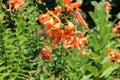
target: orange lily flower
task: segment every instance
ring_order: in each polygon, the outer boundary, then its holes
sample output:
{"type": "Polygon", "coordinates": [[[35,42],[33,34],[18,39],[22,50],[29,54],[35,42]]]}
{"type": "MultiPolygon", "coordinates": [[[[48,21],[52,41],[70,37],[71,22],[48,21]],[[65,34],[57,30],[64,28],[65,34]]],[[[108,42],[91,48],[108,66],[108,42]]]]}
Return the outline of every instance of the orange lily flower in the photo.
{"type": "Polygon", "coordinates": [[[9,3],[9,9],[11,10],[13,7],[16,11],[17,10],[21,7],[22,7],[25,2],[25,0],[11,0],[9,3]]]}
{"type": "Polygon", "coordinates": [[[70,12],[80,7],[81,5],[81,3],[79,2],[75,2],[73,3],[72,3],[68,5],[64,6],[66,7],[66,12],[70,12]]]}
{"type": "Polygon", "coordinates": [[[54,48],[56,44],[60,41],[62,33],[62,29],[61,31],[60,26],[62,25],[61,21],[58,16],[58,14],[62,11],[60,6],[56,6],[58,7],[55,7],[54,11],[47,11],[46,14],[40,14],[38,18],[40,23],[44,25],[45,25],[44,31],[48,34],[46,35],[55,39],[52,44],[52,50],[54,48]]]}
{"type": "Polygon", "coordinates": [[[50,16],[46,14],[40,14],[38,18],[38,19],[40,23],[45,25],[46,23],[47,25],[48,20],[49,22],[50,16]]]}
{"type": "Polygon", "coordinates": [[[68,26],[65,26],[65,30],[64,28],[61,40],[62,41],[65,43],[66,43],[66,41],[70,38],[74,36],[78,36],[77,35],[75,31],[75,27],[72,22],[68,21],[67,22],[68,26]]]}
{"type": "Polygon", "coordinates": [[[83,32],[80,32],[80,37],[79,35],[80,40],[80,44],[88,44],[88,41],[85,37],[83,32]]]}
{"type": "Polygon", "coordinates": [[[115,50],[111,48],[107,50],[107,53],[110,57],[118,62],[120,62],[120,52],[118,52],[115,50]]]}
{"type": "Polygon", "coordinates": [[[111,4],[109,2],[105,2],[104,4],[104,8],[108,9],[107,10],[107,15],[108,15],[112,8],[111,4]]]}
{"type": "Polygon", "coordinates": [[[81,38],[80,40],[80,44],[88,44],[88,40],[85,38],[81,38]]]}
{"type": "Polygon", "coordinates": [[[45,31],[53,27],[54,23],[55,23],[52,17],[49,16],[51,15],[44,14],[40,14],[38,18],[40,23],[44,25],[45,25],[45,30],[44,28],[45,31]]]}
{"type": "Polygon", "coordinates": [[[57,16],[62,12],[62,7],[60,6],[56,6],[53,11],[47,11],[46,14],[50,15],[54,15],[53,14],[57,16]]]}
{"type": "Polygon", "coordinates": [[[69,26],[66,26],[64,32],[63,30],[63,34],[62,38],[65,39],[69,39],[69,38],[77,35],[76,32],[70,29],[69,26]]]}
{"type": "Polygon", "coordinates": [[[112,29],[112,32],[118,34],[116,35],[120,35],[120,20],[117,25],[112,29]]]}
{"type": "Polygon", "coordinates": [[[62,0],[62,1],[64,5],[67,4],[71,3],[73,0],[62,0]]]}
{"type": "MultiPolygon", "coordinates": [[[[76,47],[80,50],[82,49],[82,45],[85,44],[89,43],[88,42],[88,41],[85,37],[84,39],[84,35],[81,31],[80,34],[80,36],[77,35],[78,31],[77,31],[75,26],[72,22],[68,21],[67,22],[67,26],[66,26],[63,28],[60,27],[63,26],[61,22],[61,21],[58,16],[62,10],[60,6],[56,6],[58,7],[55,7],[53,11],[47,11],[46,14],[40,14],[38,18],[39,18],[39,22],[44,25],[45,25],[45,26],[44,30],[48,37],[54,38],[54,41],[52,42],[52,46],[50,50],[54,48],[56,45],[56,44],[60,42],[63,43],[64,48],[76,47]]],[[[72,0],[63,0],[63,4],[64,3],[66,7],[66,11],[68,9],[68,12],[73,10],[79,7],[80,5],[80,3],[76,2],[72,3],[71,4],[72,0]],[[68,8],[68,7],[70,7],[70,11],[68,8]]],[[[83,20],[79,12],[79,15],[78,12],[75,12],[77,17],[80,22],[81,20],[81,24],[85,26],[87,30],[88,29],[89,29],[83,20]]],[[[43,54],[47,53],[47,48],[45,49],[43,49],[41,53],[45,53],[43,54]]]]}
{"type": "Polygon", "coordinates": [[[86,23],[83,19],[79,11],[80,10],[76,10],[75,12],[75,16],[81,25],[87,30],[89,30],[89,28],[86,23]]]}
{"type": "Polygon", "coordinates": [[[56,44],[60,41],[62,34],[62,30],[60,28],[56,27],[51,29],[48,31],[48,36],[54,38],[55,39],[52,44],[52,50],[54,48],[56,44]]]}
{"type": "Polygon", "coordinates": [[[44,47],[41,51],[40,49],[40,53],[44,59],[45,58],[47,60],[51,60],[52,58],[52,54],[51,56],[50,50],[47,46],[45,49],[44,47]]]}
{"type": "Polygon", "coordinates": [[[44,25],[46,26],[46,28],[50,29],[51,28],[57,23],[61,23],[61,20],[58,18],[59,17],[52,13],[54,12],[50,11],[49,11],[45,14],[40,14],[38,18],[39,22],[44,25]]]}
{"type": "Polygon", "coordinates": [[[64,48],[74,47],[78,47],[76,48],[81,49],[82,48],[80,44],[79,43],[79,38],[75,36],[76,37],[73,37],[68,41],[66,45],[64,45],[64,48]]]}
{"type": "Polygon", "coordinates": [[[83,33],[81,33],[80,37],[76,36],[72,37],[68,40],[67,44],[64,45],[64,48],[74,47],[73,46],[78,48],[79,50],[83,47],[80,45],[84,44],[87,44],[88,42],[88,40],[87,39],[83,37],[83,33]]]}
{"type": "Polygon", "coordinates": [[[66,29],[64,30],[63,31],[63,32],[61,39],[61,43],[62,41],[64,46],[65,45],[67,44],[69,39],[71,39],[71,37],[77,36],[76,32],[72,30],[70,30],[66,25],[66,29]],[[67,28],[68,28],[68,29],[67,30],[67,28]]]}
{"type": "Polygon", "coordinates": [[[66,12],[70,12],[74,10],[75,9],[79,8],[82,4],[82,2],[76,2],[72,3],[72,0],[62,0],[64,5],[66,9],[66,12]]]}
{"type": "Polygon", "coordinates": [[[105,2],[104,4],[104,8],[105,8],[109,10],[113,9],[112,8],[111,4],[109,2],[105,2]]]}
{"type": "Polygon", "coordinates": [[[62,11],[62,7],[61,6],[57,6],[55,7],[53,13],[54,11],[54,14],[58,16],[62,11]]]}
{"type": "Polygon", "coordinates": [[[65,30],[64,28],[63,33],[61,39],[61,40],[63,43],[64,48],[74,47],[72,46],[79,48],[77,49],[81,49],[81,45],[83,44],[87,44],[88,42],[88,41],[85,37],[84,39],[84,34],[81,32],[79,32],[80,34],[80,36],[77,36],[77,34],[78,32],[75,32],[75,27],[72,22],[68,21],[68,26],[65,26],[65,30]]]}

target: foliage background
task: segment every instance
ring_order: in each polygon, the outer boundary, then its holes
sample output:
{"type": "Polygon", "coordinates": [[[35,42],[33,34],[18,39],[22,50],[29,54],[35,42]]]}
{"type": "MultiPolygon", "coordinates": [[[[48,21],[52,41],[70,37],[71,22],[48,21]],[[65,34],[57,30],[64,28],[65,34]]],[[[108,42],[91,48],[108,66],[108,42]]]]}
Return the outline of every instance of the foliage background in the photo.
{"type": "MultiPolygon", "coordinates": [[[[63,6],[62,1],[60,0],[45,0],[40,4],[38,3],[34,0],[27,0],[22,9],[21,9],[17,11],[11,10],[13,11],[6,11],[5,8],[8,4],[9,0],[0,0],[0,80],[120,80],[120,64],[115,62],[109,62],[109,58],[106,53],[106,50],[111,47],[120,50],[120,39],[118,38],[114,38],[115,36],[112,32],[111,30],[117,21],[117,17],[116,16],[120,11],[120,1],[118,0],[110,0],[111,5],[112,3],[113,8],[109,16],[106,16],[106,13],[104,8],[103,7],[104,0],[92,0],[83,0],[83,4],[81,8],[86,14],[87,15],[86,20],[88,23],[91,29],[88,31],[84,30],[80,24],[76,24],[78,30],[84,31],[89,41],[88,45],[84,46],[86,50],[92,52],[92,57],[102,56],[100,58],[96,59],[89,58],[88,56],[80,55],[78,51],[75,48],[65,49],[62,46],[58,45],[56,47],[51,53],[52,53],[53,58],[50,62],[42,58],[39,52],[43,47],[44,43],[44,37],[38,36],[38,32],[36,32],[36,31],[45,27],[38,22],[38,18],[39,14],[44,13],[48,10],[52,10],[56,5],[60,5],[63,6]],[[35,62],[34,59],[38,59],[35,62]],[[41,4],[44,3],[46,4],[41,4]]],[[[72,14],[67,14],[65,18],[70,19],[66,17],[71,17],[72,14]]]]}

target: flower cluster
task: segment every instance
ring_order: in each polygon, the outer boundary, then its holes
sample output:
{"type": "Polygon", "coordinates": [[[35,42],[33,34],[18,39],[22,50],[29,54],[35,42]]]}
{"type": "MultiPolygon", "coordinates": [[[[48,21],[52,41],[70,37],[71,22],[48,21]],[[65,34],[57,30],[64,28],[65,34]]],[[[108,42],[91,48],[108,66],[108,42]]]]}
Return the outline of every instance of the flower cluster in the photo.
{"type": "MultiPolygon", "coordinates": [[[[41,56],[42,55],[45,59],[50,60],[51,58],[50,52],[48,52],[46,51],[48,50],[52,50],[58,43],[61,43],[62,44],[64,48],[68,48],[75,47],[79,50],[80,53],[81,51],[84,52],[82,46],[83,45],[88,43],[88,41],[85,37],[83,32],[77,31],[76,27],[71,21],[67,20],[67,21],[64,25],[62,22],[59,17],[59,15],[60,15],[62,11],[62,7],[60,6],[56,6],[53,11],[48,11],[44,14],[40,14],[38,18],[40,23],[45,26],[44,28],[44,32],[46,33],[49,38],[53,38],[55,40],[52,43],[52,44],[51,48],[46,48],[48,49],[46,50],[44,47],[41,51],[40,49],[41,56]],[[45,55],[48,53],[48,55],[50,55],[49,59],[48,56],[45,55]]],[[[66,10],[66,12],[70,12],[79,7],[80,7],[81,3],[79,2],[70,3],[73,1],[71,0],[63,0],[64,5],[66,10]]],[[[88,26],[87,26],[82,18],[81,14],[80,13],[76,11],[75,13],[76,17],[80,23],[84,26],[86,27],[84,28],[88,30],[89,29],[88,26]]],[[[47,46],[46,44],[45,46],[47,46]]]]}
{"type": "Polygon", "coordinates": [[[114,49],[111,48],[107,50],[107,52],[108,56],[109,56],[114,60],[118,62],[120,62],[120,52],[119,52],[114,49]]]}
{"type": "Polygon", "coordinates": [[[9,10],[13,9],[17,10],[21,7],[22,7],[25,2],[25,0],[11,0],[9,3],[8,11],[9,10]]]}
{"type": "Polygon", "coordinates": [[[120,22],[119,20],[117,25],[115,25],[115,26],[112,30],[113,33],[115,33],[120,36],[120,22]]]}

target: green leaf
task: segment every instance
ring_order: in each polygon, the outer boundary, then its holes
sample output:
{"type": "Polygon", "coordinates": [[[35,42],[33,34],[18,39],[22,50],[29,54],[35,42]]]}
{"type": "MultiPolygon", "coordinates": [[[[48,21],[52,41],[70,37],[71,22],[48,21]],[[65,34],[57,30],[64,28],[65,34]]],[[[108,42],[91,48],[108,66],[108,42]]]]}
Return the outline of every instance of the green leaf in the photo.
{"type": "Polygon", "coordinates": [[[89,78],[93,75],[91,74],[87,75],[85,75],[79,80],[92,80],[94,79],[89,78]]]}
{"type": "Polygon", "coordinates": [[[91,66],[87,69],[96,77],[99,76],[98,70],[97,67],[93,66],[91,66]]]}
{"type": "Polygon", "coordinates": [[[107,69],[103,71],[103,72],[100,76],[101,78],[104,77],[106,78],[109,77],[112,72],[118,68],[119,68],[119,66],[114,64],[114,65],[109,66],[111,67],[107,66],[105,67],[109,67],[107,69]]]}
{"type": "Polygon", "coordinates": [[[4,77],[0,76],[0,80],[4,80],[4,77]]]}
{"type": "Polygon", "coordinates": [[[56,0],[56,3],[61,6],[63,6],[63,4],[62,0],[56,0]]]}

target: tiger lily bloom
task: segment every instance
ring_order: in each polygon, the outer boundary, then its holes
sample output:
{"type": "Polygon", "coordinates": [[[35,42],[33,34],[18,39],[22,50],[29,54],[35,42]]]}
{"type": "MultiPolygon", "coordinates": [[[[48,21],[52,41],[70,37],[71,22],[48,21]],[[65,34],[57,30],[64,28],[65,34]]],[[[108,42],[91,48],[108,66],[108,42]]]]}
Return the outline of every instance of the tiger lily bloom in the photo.
{"type": "Polygon", "coordinates": [[[75,31],[75,27],[72,22],[68,21],[67,22],[68,25],[66,26],[65,27],[62,33],[61,41],[65,43],[66,43],[66,41],[70,38],[74,36],[78,36],[77,35],[75,31]]]}
{"type": "Polygon", "coordinates": [[[58,16],[62,11],[62,7],[61,6],[57,6],[55,7],[53,13],[54,11],[54,14],[58,16]]]}
{"type": "Polygon", "coordinates": [[[53,11],[47,11],[46,14],[50,15],[54,15],[53,14],[57,16],[62,12],[62,7],[60,6],[56,6],[53,11]]]}
{"type": "Polygon", "coordinates": [[[52,50],[60,40],[62,35],[62,30],[58,27],[53,27],[55,28],[50,28],[52,29],[48,30],[48,33],[47,33],[49,37],[55,38],[54,39],[54,40],[52,44],[52,50]]]}
{"type": "Polygon", "coordinates": [[[79,50],[83,47],[81,45],[89,43],[88,42],[88,41],[85,37],[84,39],[84,35],[81,31],[80,36],[76,36],[78,35],[72,37],[68,40],[66,44],[64,44],[64,48],[66,48],[73,47],[73,46],[78,48],[79,50]]]}
{"type": "Polygon", "coordinates": [[[64,48],[74,47],[78,47],[76,48],[81,49],[82,48],[80,44],[79,43],[79,38],[75,36],[76,37],[73,37],[68,41],[66,45],[64,45],[64,48]]]}
{"type": "Polygon", "coordinates": [[[21,7],[22,7],[25,2],[25,0],[11,0],[9,3],[9,8],[7,9],[11,10],[12,8],[16,10],[17,10],[21,7]]]}
{"type": "Polygon", "coordinates": [[[82,2],[73,2],[72,4],[72,0],[62,0],[66,10],[67,13],[68,11],[68,13],[78,8],[82,5],[82,2]]]}
{"type": "Polygon", "coordinates": [[[119,31],[120,27],[120,20],[116,26],[115,24],[115,26],[112,30],[112,32],[118,34],[116,35],[120,35],[120,29],[119,31]]]}
{"type": "Polygon", "coordinates": [[[45,25],[46,23],[47,25],[48,20],[49,22],[50,16],[46,14],[40,14],[38,18],[38,19],[40,23],[45,25]]]}
{"type": "Polygon", "coordinates": [[[107,50],[108,57],[109,55],[110,57],[118,62],[120,62],[120,52],[117,51],[111,48],[107,50]]]}
{"type": "Polygon", "coordinates": [[[108,9],[107,10],[107,15],[108,15],[112,8],[111,4],[109,2],[105,2],[104,4],[104,8],[108,9]]]}
{"type": "Polygon", "coordinates": [[[62,0],[62,1],[64,5],[67,4],[71,3],[73,1],[71,0],[62,0]]]}
{"type": "Polygon", "coordinates": [[[109,10],[113,9],[112,8],[111,4],[109,2],[105,2],[104,4],[104,8],[107,8],[109,10]]]}
{"type": "Polygon", "coordinates": [[[51,15],[44,14],[40,14],[38,18],[39,22],[44,25],[45,25],[45,31],[47,28],[47,30],[53,27],[54,23],[55,23],[52,17],[49,16],[51,15]]]}
{"type": "Polygon", "coordinates": [[[50,29],[51,28],[57,23],[61,23],[62,24],[60,19],[59,18],[59,17],[54,14],[52,13],[54,12],[49,11],[47,12],[45,13],[47,14],[40,14],[38,18],[39,22],[44,25],[46,26],[46,28],[50,29]]]}
{"type": "Polygon", "coordinates": [[[70,28],[66,26],[65,31],[64,29],[62,34],[61,41],[63,42],[64,46],[70,38],[76,36],[77,36],[76,32],[72,30],[68,29],[70,28]]]}
{"type": "MultiPolygon", "coordinates": [[[[50,49],[51,51],[59,42],[62,43],[64,48],[68,48],[73,47],[79,48],[77,49],[80,50],[82,49],[82,45],[89,43],[87,42],[89,41],[85,38],[83,33],[78,31],[77,31],[75,26],[72,22],[68,21],[67,20],[67,25],[64,25],[61,21],[58,16],[59,16],[60,12],[62,11],[60,6],[56,6],[58,7],[55,7],[53,11],[48,11],[44,14],[40,14],[38,18],[40,23],[44,25],[45,27],[44,29],[45,35],[48,35],[46,36],[54,39],[52,43],[52,45],[50,49]],[[80,33],[80,36],[78,36],[78,33],[80,33]]],[[[71,11],[79,7],[80,4],[77,2],[72,3],[71,4],[72,0],[63,0],[65,4],[65,6],[67,6],[71,8],[70,11],[71,11]]],[[[89,29],[83,20],[80,14],[75,14],[77,15],[77,19],[78,17],[80,22],[81,20],[81,24],[85,26],[87,30],[88,29],[89,29]]],[[[41,53],[48,53],[46,52],[47,48],[44,49],[43,48],[41,53]]]]}
{"type": "Polygon", "coordinates": [[[73,37],[69,40],[68,40],[67,44],[64,45],[64,48],[75,47],[79,48],[77,49],[80,50],[82,49],[82,44],[87,44],[88,42],[89,41],[85,38],[80,38],[76,36],[74,37],[73,37]]]}

